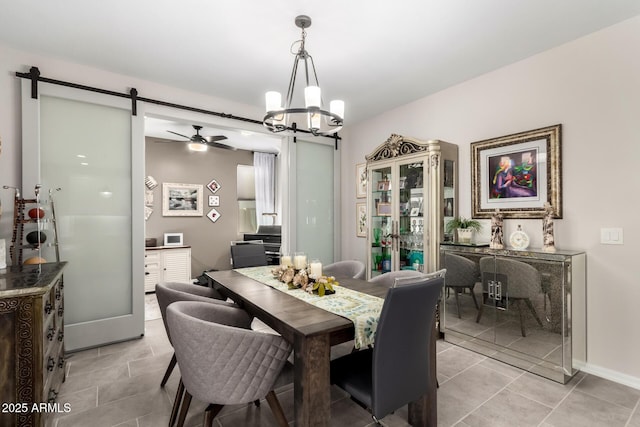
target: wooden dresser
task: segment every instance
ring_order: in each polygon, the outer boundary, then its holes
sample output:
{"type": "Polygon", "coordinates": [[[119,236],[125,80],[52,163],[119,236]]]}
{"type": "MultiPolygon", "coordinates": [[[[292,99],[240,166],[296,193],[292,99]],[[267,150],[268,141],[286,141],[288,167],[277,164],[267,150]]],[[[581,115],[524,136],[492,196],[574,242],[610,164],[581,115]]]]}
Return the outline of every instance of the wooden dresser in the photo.
{"type": "Polygon", "coordinates": [[[0,270],[0,406],[0,426],[47,426],[52,424],[54,412],[61,412],[65,410],[64,405],[56,403],[56,399],[65,376],[64,343],[64,321],[63,272],[66,262],[56,262],[37,265],[23,265],[0,270]]]}

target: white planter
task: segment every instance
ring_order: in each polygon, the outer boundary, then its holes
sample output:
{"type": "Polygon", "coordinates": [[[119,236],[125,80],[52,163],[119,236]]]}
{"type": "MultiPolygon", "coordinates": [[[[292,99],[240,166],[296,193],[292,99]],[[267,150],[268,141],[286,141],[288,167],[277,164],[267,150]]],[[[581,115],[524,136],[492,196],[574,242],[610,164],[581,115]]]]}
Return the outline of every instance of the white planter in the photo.
{"type": "Polygon", "coordinates": [[[459,228],[457,230],[458,238],[458,242],[461,243],[471,243],[471,242],[473,235],[474,230],[469,228],[465,229],[459,228]]]}

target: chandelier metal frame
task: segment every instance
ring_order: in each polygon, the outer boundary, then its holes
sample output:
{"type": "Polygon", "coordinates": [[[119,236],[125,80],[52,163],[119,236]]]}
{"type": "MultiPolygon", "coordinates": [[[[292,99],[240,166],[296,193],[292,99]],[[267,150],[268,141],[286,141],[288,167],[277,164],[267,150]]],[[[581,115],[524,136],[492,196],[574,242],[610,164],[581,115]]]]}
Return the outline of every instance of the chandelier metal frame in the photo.
{"type": "MultiPolygon", "coordinates": [[[[292,107],[295,86],[299,63],[303,61],[306,86],[316,86],[319,93],[319,84],[315,64],[312,57],[305,48],[306,34],[305,29],[311,27],[311,17],[304,15],[295,17],[295,25],[301,29],[301,39],[295,42],[292,46],[299,42],[299,47],[296,53],[291,74],[284,107],[271,109],[267,99],[267,111],[263,121],[264,126],[274,133],[290,130],[294,132],[302,130],[300,124],[305,122],[308,126],[308,131],[315,136],[335,135],[343,127],[343,115],[333,111],[328,111],[322,108],[322,102],[320,98],[320,106],[292,107]]],[[[342,112],[344,109],[344,103],[337,101],[342,103],[342,112]]]]}

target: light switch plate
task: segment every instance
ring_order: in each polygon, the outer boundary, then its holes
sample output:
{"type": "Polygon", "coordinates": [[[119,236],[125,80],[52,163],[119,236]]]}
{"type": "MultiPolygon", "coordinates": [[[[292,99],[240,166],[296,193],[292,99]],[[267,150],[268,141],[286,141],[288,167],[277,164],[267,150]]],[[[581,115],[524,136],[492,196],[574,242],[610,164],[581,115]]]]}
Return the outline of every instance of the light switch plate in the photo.
{"type": "Polygon", "coordinates": [[[618,244],[623,245],[623,228],[601,228],[601,244],[618,244]]]}

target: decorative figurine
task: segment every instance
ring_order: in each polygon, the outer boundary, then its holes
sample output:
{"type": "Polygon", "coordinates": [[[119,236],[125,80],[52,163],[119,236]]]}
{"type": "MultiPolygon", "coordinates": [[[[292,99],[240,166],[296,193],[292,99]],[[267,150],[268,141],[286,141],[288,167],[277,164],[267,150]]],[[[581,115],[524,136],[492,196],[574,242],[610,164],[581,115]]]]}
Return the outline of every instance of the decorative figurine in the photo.
{"type": "Polygon", "coordinates": [[[491,224],[491,232],[490,249],[504,249],[503,223],[504,216],[499,209],[495,209],[495,211],[492,215],[491,224]]]}
{"type": "Polygon", "coordinates": [[[543,251],[546,252],[555,253],[556,249],[554,245],[554,229],[553,222],[554,214],[553,209],[550,203],[546,202],[544,206],[543,228],[543,251]]]}

